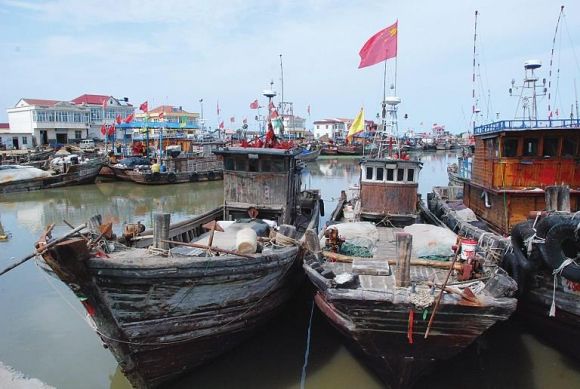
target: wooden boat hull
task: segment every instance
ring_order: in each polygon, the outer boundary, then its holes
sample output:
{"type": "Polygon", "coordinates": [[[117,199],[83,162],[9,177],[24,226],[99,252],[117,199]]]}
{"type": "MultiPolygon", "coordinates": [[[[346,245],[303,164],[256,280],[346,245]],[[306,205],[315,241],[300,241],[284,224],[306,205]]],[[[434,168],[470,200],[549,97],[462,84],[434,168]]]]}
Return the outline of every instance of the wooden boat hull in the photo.
{"type": "Polygon", "coordinates": [[[6,194],[7,193],[33,191],[54,188],[77,185],[89,184],[94,183],[103,164],[99,162],[85,164],[71,165],[66,173],[57,174],[49,177],[45,177],[8,182],[0,184],[0,193],[6,194]]]}
{"type": "Polygon", "coordinates": [[[155,173],[138,171],[131,169],[127,169],[109,166],[113,172],[115,177],[124,181],[129,181],[146,185],[155,185],[174,184],[203,181],[211,181],[223,179],[223,170],[219,169],[215,169],[197,172],[165,172],[155,173]]]}
{"type": "Polygon", "coordinates": [[[84,240],[78,238],[56,245],[44,258],[60,279],[67,283],[83,303],[96,325],[97,332],[103,341],[112,351],[131,383],[138,388],[156,387],[211,359],[237,345],[271,317],[291,295],[304,279],[300,271],[299,247],[294,246],[279,250],[274,254],[258,255],[253,259],[236,256],[204,257],[187,257],[177,256],[163,259],[145,249],[135,249],[131,255],[133,262],[122,256],[106,258],[89,257],[79,249],[80,255],[72,255],[71,248],[86,245],[84,240]]]}
{"type": "MultiPolygon", "coordinates": [[[[476,307],[466,302],[458,304],[450,299],[449,303],[445,303],[446,295],[439,308],[428,339],[423,336],[425,332],[428,320],[424,320],[421,312],[414,312],[413,329],[409,332],[409,315],[414,308],[413,304],[401,304],[386,300],[380,293],[367,292],[363,293],[337,289],[327,289],[320,288],[315,297],[316,304],[332,325],[344,336],[355,353],[364,359],[390,388],[400,388],[409,387],[433,366],[435,361],[448,359],[458,354],[497,321],[508,319],[515,309],[517,300],[510,298],[500,299],[502,303],[491,306],[476,307]],[[414,343],[409,342],[409,333],[414,343]]],[[[305,265],[309,277],[316,287],[323,285],[317,273],[305,265]]]]}
{"type": "Polygon", "coordinates": [[[308,152],[304,152],[295,158],[304,162],[309,162],[314,161],[319,157],[321,153],[321,149],[319,149],[312,151],[308,152]]]}

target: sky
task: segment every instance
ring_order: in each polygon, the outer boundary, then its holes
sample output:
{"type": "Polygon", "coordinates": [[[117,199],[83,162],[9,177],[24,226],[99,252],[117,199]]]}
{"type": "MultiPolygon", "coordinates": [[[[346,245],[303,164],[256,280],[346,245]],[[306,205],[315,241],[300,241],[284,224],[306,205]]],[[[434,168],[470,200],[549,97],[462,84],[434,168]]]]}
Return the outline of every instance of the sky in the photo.
{"type": "MultiPolygon", "coordinates": [[[[465,0],[436,1],[428,0],[403,1],[389,0],[344,1],[338,0],[214,0],[210,1],[154,0],[0,0],[0,122],[7,122],[6,109],[14,106],[22,97],[63,100],[69,100],[86,93],[126,97],[135,107],[148,100],[150,109],[161,104],[180,106],[191,112],[201,112],[202,103],[207,126],[216,126],[218,101],[223,121],[235,116],[238,125],[245,116],[251,120],[256,113],[248,105],[256,99],[266,106],[262,92],[272,82],[279,102],[282,93],[281,58],[283,66],[283,100],[293,102],[295,114],[307,118],[309,128],[314,120],[337,117],[353,118],[362,106],[367,119],[376,119],[383,96],[384,63],[358,70],[359,51],[369,37],[398,20],[398,57],[387,61],[388,86],[396,81],[396,92],[402,101],[399,107],[400,129],[429,130],[435,122],[456,134],[468,130],[472,121],[474,11],[479,11],[476,53],[476,94],[481,112],[476,119],[478,123],[515,118],[518,99],[508,94],[512,79],[522,82],[524,60],[539,59],[543,65],[537,75],[549,79],[550,62],[552,58],[551,101],[563,119],[569,118],[572,104],[576,102],[574,82],[580,87],[580,1],[528,0],[479,1],[465,0]],[[553,42],[560,5],[565,6],[552,57],[553,42]]],[[[546,117],[548,101],[545,95],[538,98],[539,116],[546,117]]]]}

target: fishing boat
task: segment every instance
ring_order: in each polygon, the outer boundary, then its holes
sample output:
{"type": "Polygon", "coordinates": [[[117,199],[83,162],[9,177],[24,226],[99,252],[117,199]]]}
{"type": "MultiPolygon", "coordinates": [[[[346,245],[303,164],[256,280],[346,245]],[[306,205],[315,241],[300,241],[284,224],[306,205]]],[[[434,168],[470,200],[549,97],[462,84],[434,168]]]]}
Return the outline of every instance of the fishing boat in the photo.
{"type": "Polygon", "coordinates": [[[534,72],[541,67],[540,61],[532,60],[525,63],[524,87],[533,93],[528,97],[527,118],[500,121],[475,127],[475,150],[470,171],[459,188],[435,188],[429,202],[431,210],[453,229],[468,228],[475,238],[483,236],[505,246],[506,241],[514,248],[505,254],[502,265],[518,283],[519,293],[518,315],[541,335],[566,352],[580,359],[578,348],[570,344],[569,340],[580,335],[580,266],[575,262],[580,248],[580,241],[574,232],[578,224],[575,212],[580,211],[580,181],[578,177],[579,137],[580,119],[538,119],[535,98],[537,76],[534,72]],[[470,226],[477,225],[476,231],[470,226]],[[511,234],[511,239],[503,238],[511,234]]]}
{"type": "Polygon", "coordinates": [[[307,148],[302,150],[302,152],[296,158],[304,162],[310,162],[314,161],[320,156],[321,152],[321,148],[317,147],[313,149],[312,149],[308,147],[307,148]]]}
{"type": "Polygon", "coordinates": [[[320,242],[307,240],[313,246],[310,251],[322,253],[318,257],[305,262],[304,268],[316,291],[314,300],[319,309],[329,321],[346,339],[352,350],[366,361],[389,388],[410,387],[438,361],[450,358],[459,353],[498,321],[507,320],[516,308],[516,299],[511,296],[515,290],[515,283],[499,266],[492,253],[483,251],[475,241],[464,241],[443,226],[422,223],[430,219],[437,222],[427,210],[422,216],[418,182],[422,163],[401,151],[394,153],[387,140],[397,139],[397,108],[402,99],[394,95],[383,97],[384,114],[375,154],[361,160],[359,185],[344,191],[320,242]],[[433,256],[443,260],[433,260],[433,256]]]}
{"type": "MultiPolygon", "coordinates": [[[[132,385],[137,388],[159,387],[192,369],[231,349],[250,336],[278,312],[305,279],[301,267],[303,252],[299,241],[305,230],[317,230],[319,220],[320,194],[315,190],[301,191],[300,173],[296,168],[298,149],[224,147],[215,151],[224,160],[224,204],[220,207],[190,219],[171,224],[169,214],[157,214],[152,230],[147,230],[139,223],[125,226],[120,241],[104,240],[111,228],[100,224],[97,217],[90,223],[92,233],[81,236],[72,236],[57,243],[42,237],[38,245],[44,260],[61,280],[70,287],[85,307],[98,335],[113,354],[132,385]]],[[[276,145],[273,129],[270,123],[266,144],[276,145]]]]}
{"type": "Polygon", "coordinates": [[[224,145],[223,142],[212,142],[204,145],[198,148],[198,152],[193,152],[183,153],[179,148],[174,149],[168,148],[164,157],[155,160],[151,163],[135,165],[132,158],[126,159],[131,163],[127,163],[122,160],[115,163],[109,163],[107,167],[111,170],[114,177],[121,180],[134,182],[139,184],[154,185],[186,183],[191,182],[221,180],[223,177],[223,163],[222,159],[213,154],[213,151],[224,145]]]}
{"type": "Polygon", "coordinates": [[[5,194],[15,192],[31,191],[76,185],[89,184],[94,183],[104,162],[102,159],[98,158],[88,160],[84,160],[77,156],[72,156],[68,160],[55,164],[51,164],[50,170],[43,170],[31,166],[21,165],[0,165],[0,193],[5,194]]]}

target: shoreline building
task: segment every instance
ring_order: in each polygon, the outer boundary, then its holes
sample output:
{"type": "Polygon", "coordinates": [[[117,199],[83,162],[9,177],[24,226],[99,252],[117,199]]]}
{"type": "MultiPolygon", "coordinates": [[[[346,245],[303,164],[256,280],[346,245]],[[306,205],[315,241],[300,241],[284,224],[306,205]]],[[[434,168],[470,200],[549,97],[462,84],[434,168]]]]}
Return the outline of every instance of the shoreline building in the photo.
{"type": "MultiPolygon", "coordinates": [[[[324,136],[336,142],[341,142],[345,140],[349,129],[355,119],[341,118],[331,118],[327,119],[317,120],[313,122],[314,128],[314,135],[316,139],[318,139],[324,136]]],[[[365,132],[373,133],[377,130],[377,126],[375,122],[371,120],[365,120],[365,132]]]]}
{"type": "Polygon", "coordinates": [[[14,107],[7,109],[9,127],[7,132],[2,135],[4,143],[10,145],[16,149],[23,149],[52,144],[64,144],[77,141],[86,138],[94,138],[105,139],[100,130],[103,124],[113,124],[118,114],[123,118],[134,112],[134,107],[128,103],[127,97],[119,100],[111,96],[85,94],[70,101],[25,98],[21,98],[14,107]]]}

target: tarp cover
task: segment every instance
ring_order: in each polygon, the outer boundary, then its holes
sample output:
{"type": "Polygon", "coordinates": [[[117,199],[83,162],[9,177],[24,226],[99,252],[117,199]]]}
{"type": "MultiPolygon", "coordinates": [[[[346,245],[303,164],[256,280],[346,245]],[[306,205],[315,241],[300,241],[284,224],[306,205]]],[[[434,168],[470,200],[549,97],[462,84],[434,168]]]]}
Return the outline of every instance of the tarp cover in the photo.
{"type": "Polygon", "coordinates": [[[5,183],[30,179],[44,177],[50,177],[51,173],[40,169],[29,166],[11,165],[2,165],[0,168],[0,183],[5,183]]]}
{"type": "Polygon", "coordinates": [[[447,228],[426,224],[414,224],[404,228],[404,232],[410,233],[413,237],[412,246],[412,256],[422,258],[449,257],[453,255],[452,246],[456,243],[457,235],[447,228]]]}

